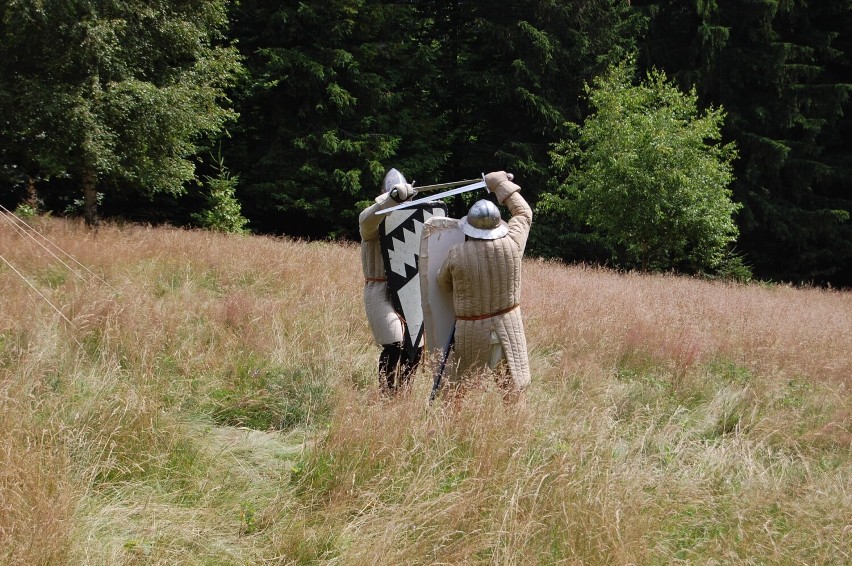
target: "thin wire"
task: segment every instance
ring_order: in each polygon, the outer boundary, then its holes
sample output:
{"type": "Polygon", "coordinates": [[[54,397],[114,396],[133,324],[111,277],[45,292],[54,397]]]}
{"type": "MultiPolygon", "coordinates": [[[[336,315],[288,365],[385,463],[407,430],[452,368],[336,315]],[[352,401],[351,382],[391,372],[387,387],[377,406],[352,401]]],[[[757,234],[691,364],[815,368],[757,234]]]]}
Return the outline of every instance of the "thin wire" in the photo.
{"type": "Polygon", "coordinates": [[[43,293],[21,273],[4,257],[0,253],[0,259],[25,282],[42,298],[67,322],[76,330],[76,325],[62,313],[60,309],[53,304],[43,293]]]}
{"type": "Polygon", "coordinates": [[[63,265],[70,271],[79,278],[84,279],[83,276],[65,262],[48,248],[34,238],[26,230],[15,224],[11,218],[16,216],[13,214],[3,213],[9,223],[11,223],[13,228],[20,234],[28,237],[41,247],[63,265]]]}
{"type": "Polygon", "coordinates": [[[20,233],[24,234],[41,247],[80,279],[85,280],[85,277],[75,270],[49,249],[35,238],[31,235],[34,233],[63,254],[68,258],[111,289],[117,292],[118,291],[101,277],[95,273],[34,228],[21,219],[1,204],[0,209],[4,212],[4,216],[9,223],[20,233]],[[26,229],[15,223],[16,221],[26,227],[26,229]]]}

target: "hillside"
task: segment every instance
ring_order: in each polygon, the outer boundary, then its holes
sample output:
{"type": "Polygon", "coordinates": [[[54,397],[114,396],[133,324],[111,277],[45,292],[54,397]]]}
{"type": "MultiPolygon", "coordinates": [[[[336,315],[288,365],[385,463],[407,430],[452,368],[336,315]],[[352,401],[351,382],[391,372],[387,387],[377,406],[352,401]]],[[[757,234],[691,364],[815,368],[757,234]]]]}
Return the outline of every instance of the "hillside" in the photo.
{"type": "Polygon", "coordinates": [[[852,453],[852,293],[762,285],[743,286],[672,276],[651,276],[526,260],[522,300],[534,378],[525,405],[505,406],[490,386],[470,394],[460,407],[427,406],[430,372],[421,371],[411,393],[391,400],[378,396],[374,373],[378,348],[371,344],[361,299],[362,279],[357,246],[110,224],[93,233],[70,221],[41,218],[34,227],[82,265],[0,222],[0,477],[0,564],[661,564],[684,563],[838,564],[850,561],[852,453]]]}

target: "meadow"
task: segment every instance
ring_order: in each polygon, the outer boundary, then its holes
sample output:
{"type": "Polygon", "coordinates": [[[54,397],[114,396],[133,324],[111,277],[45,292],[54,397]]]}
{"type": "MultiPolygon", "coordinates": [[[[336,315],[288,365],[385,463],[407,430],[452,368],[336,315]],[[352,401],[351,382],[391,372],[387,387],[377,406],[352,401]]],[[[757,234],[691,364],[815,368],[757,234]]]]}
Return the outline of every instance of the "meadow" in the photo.
{"type": "Polygon", "coordinates": [[[0,228],[0,413],[0,563],[8,565],[453,564],[786,564],[831,565],[852,563],[852,292],[756,283],[745,285],[670,275],[648,275],[525,259],[522,304],[534,378],[523,402],[507,405],[486,379],[458,405],[427,404],[432,372],[424,366],[408,393],[390,399],[379,395],[375,373],[377,353],[364,318],[359,248],[352,244],[231,235],[157,227],[106,224],[94,233],[75,221],[52,218],[28,220],[44,240],[4,218],[0,228]]]}

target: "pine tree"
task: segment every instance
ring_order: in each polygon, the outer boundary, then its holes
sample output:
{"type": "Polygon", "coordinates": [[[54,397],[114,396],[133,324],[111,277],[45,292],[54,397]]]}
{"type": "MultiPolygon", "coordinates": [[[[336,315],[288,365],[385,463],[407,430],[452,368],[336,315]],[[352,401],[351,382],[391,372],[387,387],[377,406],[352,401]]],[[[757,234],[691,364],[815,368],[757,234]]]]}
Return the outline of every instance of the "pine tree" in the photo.
{"type": "Polygon", "coordinates": [[[247,88],[239,95],[242,123],[227,156],[245,184],[246,213],[261,230],[271,228],[305,236],[352,233],[358,208],[374,196],[378,180],[391,165],[398,168],[411,180],[434,182],[470,177],[490,169],[509,169],[523,179],[531,201],[549,180],[548,144],[559,138],[565,120],[577,118],[583,109],[576,103],[583,83],[633,47],[640,20],[622,0],[590,0],[580,3],[518,2],[508,5],[479,1],[388,3],[363,0],[303,2],[296,6],[270,7],[268,3],[246,0],[237,7],[235,30],[251,73],[247,88]]]}
{"type": "Polygon", "coordinates": [[[282,231],[301,236],[351,235],[356,228],[358,207],[373,197],[386,170],[395,166],[410,178],[440,167],[443,158],[430,138],[436,123],[428,105],[430,84],[420,71],[430,67],[430,48],[415,41],[417,30],[410,27],[412,6],[360,0],[324,1],[279,5],[256,1],[241,1],[236,14],[236,31],[250,71],[250,80],[241,96],[242,130],[237,132],[229,159],[240,171],[245,184],[246,213],[261,230],[282,231]]]}
{"type": "Polygon", "coordinates": [[[848,266],[852,260],[852,224],[848,221],[852,206],[848,157],[851,143],[842,137],[844,112],[849,113],[849,40],[852,5],[841,1],[815,3],[773,0],[740,0],[732,4],[703,0],[688,4],[674,1],[656,2],[650,33],[663,41],[648,43],[647,63],[661,65],[686,86],[696,86],[703,104],[723,104],[730,115],[724,135],[738,144],[741,156],[735,167],[734,198],[744,205],[738,220],[741,232],[740,244],[758,276],[797,282],[850,284],[848,266]],[[674,44],[665,39],[673,25],[688,31],[670,37],[674,44]]]}
{"type": "Polygon", "coordinates": [[[448,126],[449,176],[455,178],[490,169],[508,169],[524,181],[526,194],[534,201],[550,180],[548,145],[563,136],[565,121],[580,119],[584,109],[578,104],[584,83],[633,50],[642,22],[624,1],[589,0],[582,2],[555,3],[542,1],[503,3],[485,1],[465,2],[421,2],[423,13],[434,14],[434,40],[442,46],[437,65],[443,89],[437,93],[437,107],[444,110],[448,126]]]}

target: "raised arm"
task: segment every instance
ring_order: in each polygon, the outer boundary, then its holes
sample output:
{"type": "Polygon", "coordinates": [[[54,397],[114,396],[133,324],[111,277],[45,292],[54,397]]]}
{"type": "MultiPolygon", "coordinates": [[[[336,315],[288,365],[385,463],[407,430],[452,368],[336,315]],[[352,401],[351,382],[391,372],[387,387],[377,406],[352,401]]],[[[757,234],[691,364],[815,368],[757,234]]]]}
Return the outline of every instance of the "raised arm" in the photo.
{"type": "Polygon", "coordinates": [[[484,177],[490,191],[494,193],[499,203],[506,206],[512,216],[508,222],[509,228],[508,236],[515,241],[522,253],[527,241],[532,221],[532,209],[520,194],[520,186],[512,182],[506,172],[500,171],[490,173],[484,177]]]}
{"type": "Polygon", "coordinates": [[[379,226],[384,217],[377,214],[378,211],[393,206],[411,198],[415,193],[412,185],[407,183],[395,185],[391,191],[382,194],[377,197],[374,204],[364,209],[359,216],[359,230],[362,241],[371,240],[377,238],[379,226]]]}

